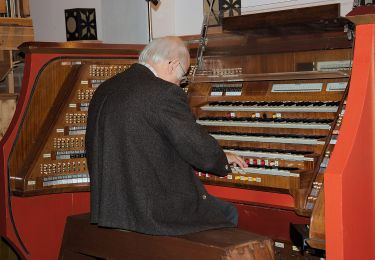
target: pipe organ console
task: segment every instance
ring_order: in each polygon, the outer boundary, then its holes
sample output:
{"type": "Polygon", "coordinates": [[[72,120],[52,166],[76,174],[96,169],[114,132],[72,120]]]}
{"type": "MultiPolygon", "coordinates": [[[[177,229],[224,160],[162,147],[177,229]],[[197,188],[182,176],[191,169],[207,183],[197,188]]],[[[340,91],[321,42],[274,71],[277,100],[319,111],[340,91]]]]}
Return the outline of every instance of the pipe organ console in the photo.
{"type": "MultiPolygon", "coordinates": [[[[299,246],[326,250],[331,259],[353,259],[353,253],[343,246],[348,241],[340,228],[345,224],[357,223],[361,231],[349,230],[356,240],[365,233],[365,225],[357,222],[360,218],[347,211],[358,207],[366,199],[351,204],[350,197],[361,198],[361,191],[368,195],[373,188],[368,180],[370,167],[364,162],[358,166],[360,149],[347,141],[352,139],[366,145],[361,136],[369,138],[369,146],[364,146],[362,156],[373,153],[371,120],[359,121],[369,117],[360,107],[370,106],[374,95],[367,88],[374,87],[369,79],[373,73],[373,60],[367,58],[374,50],[375,25],[358,25],[356,29],[355,49],[351,31],[352,25],[347,19],[339,18],[338,4],[322,7],[304,8],[296,12],[286,11],[225,18],[223,22],[224,33],[210,36],[202,64],[193,66],[186,89],[191,109],[200,125],[227,151],[243,157],[249,167],[242,169],[233,164],[232,173],[225,177],[217,177],[209,173],[196,171],[196,175],[204,182],[209,192],[221,198],[234,202],[239,210],[241,228],[269,236],[275,240],[280,259],[290,259],[292,255],[302,257],[288,241],[304,241],[299,246]],[[348,167],[355,163],[362,172],[355,173],[348,167]],[[361,186],[348,186],[354,176],[361,186]],[[362,135],[356,135],[363,123],[367,130],[362,135]],[[303,224],[291,227],[294,233],[290,236],[290,224],[303,224]]],[[[1,143],[1,189],[0,234],[14,246],[22,257],[29,259],[56,259],[61,241],[66,216],[89,211],[89,176],[86,163],[84,143],[88,105],[95,90],[103,81],[126,69],[135,62],[142,45],[27,43],[19,48],[26,53],[25,72],[22,91],[13,120],[1,143]]],[[[375,241],[371,235],[366,235],[365,246],[375,241]]],[[[197,46],[190,43],[191,53],[195,53],[197,46]]]]}
{"type": "Polygon", "coordinates": [[[144,45],[73,44],[41,43],[25,43],[19,47],[26,55],[23,86],[13,121],[3,139],[1,152],[2,162],[1,195],[1,220],[1,233],[17,250],[20,256],[29,259],[57,259],[66,216],[89,211],[89,177],[86,163],[84,142],[88,107],[91,98],[97,87],[105,80],[124,70],[137,61],[139,52],[144,45]]]}
{"type": "Polygon", "coordinates": [[[9,171],[11,183],[14,193],[23,196],[51,193],[88,190],[89,178],[85,156],[85,144],[84,140],[86,128],[86,121],[89,102],[94,92],[101,82],[128,68],[136,59],[117,59],[104,58],[99,60],[91,58],[61,58],[50,62],[42,71],[38,79],[34,84],[32,96],[18,131],[14,146],[9,158],[9,171]]]}
{"type": "MultiPolygon", "coordinates": [[[[331,154],[334,148],[344,114],[351,72],[352,50],[348,41],[348,48],[298,51],[293,51],[264,55],[250,54],[236,57],[236,62],[243,64],[241,74],[229,74],[225,71],[215,75],[196,75],[195,81],[190,87],[190,102],[198,122],[218,141],[225,151],[242,156],[248,164],[247,168],[232,167],[232,173],[225,177],[218,177],[208,173],[200,172],[196,173],[215,195],[224,198],[230,195],[231,199],[242,204],[240,208],[240,222],[248,212],[254,212],[253,224],[244,224],[260,232],[265,232],[257,227],[262,220],[271,218],[280,224],[279,233],[274,230],[266,234],[275,238],[277,246],[285,247],[283,240],[289,239],[289,224],[294,223],[303,223],[303,219],[294,219],[287,216],[284,224],[279,212],[274,212],[275,208],[282,209],[286,206],[294,210],[298,216],[311,217],[319,196],[324,185],[324,174],[331,154]],[[266,202],[259,198],[258,194],[273,194],[274,200],[266,202]],[[301,64],[309,64],[313,71],[297,71],[301,64]],[[289,205],[281,204],[278,199],[287,196],[289,205]],[[243,190],[241,194],[234,196],[233,188],[243,190]],[[264,208],[266,212],[257,212],[260,206],[264,208]],[[273,64],[278,64],[276,71],[273,64]]],[[[307,237],[310,245],[321,250],[325,249],[324,232],[320,227],[317,231],[314,222],[315,233],[319,238],[307,237]]],[[[232,55],[230,59],[220,56],[221,67],[230,67],[235,66],[232,55]]],[[[247,221],[252,222],[248,216],[247,221]]]]}
{"type": "MultiPolygon", "coordinates": [[[[315,200],[323,183],[322,175],[324,170],[324,156],[329,154],[328,146],[334,146],[333,131],[340,120],[349,74],[345,72],[332,73],[328,78],[319,78],[319,74],[315,74],[312,80],[308,74],[305,79],[280,81],[272,76],[262,81],[240,81],[243,83],[208,83],[191,86],[195,94],[191,98],[191,102],[196,104],[197,123],[205,127],[212,136],[219,141],[224,150],[242,156],[248,164],[248,168],[243,169],[233,166],[232,173],[223,178],[206,173],[197,173],[203,181],[208,184],[290,194],[293,198],[293,205],[297,213],[301,215],[311,215],[315,200]]],[[[330,60],[330,55],[323,55],[323,51],[317,51],[314,56],[316,60],[320,56],[330,60]]],[[[346,59],[350,58],[350,50],[341,58],[346,59]]]]}
{"type": "MultiPolygon", "coordinates": [[[[346,138],[355,138],[355,132],[347,125],[354,121],[352,112],[346,120],[347,109],[353,111],[355,104],[352,100],[360,95],[359,88],[361,75],[358,68],[372,66],[374,43],[367,42],[369,46],[363,47],[373,32],[369,29],[364,39],[363,24],[373,23],[369,16],[375,9],[356,9],[350,20],[362,24],[353,31],[354,25],[347,19],[338,18],[338,5],[329,5],[324,7],[303,8],[296,12],[284,11],[224,18],[222,35],[209,37],[202,64],[198,65],[189,89],[189,100],[198,124],[202,125],[220,144],[224,150],[242,156],[249,166],[243,169],[235,166],[227,177],[218,177],[206,172],[195,172],[207,186],[208,190],[217,196],[236,202],[240,213],[240,226],[271,236],[276,241],[275,246],[283,248],[288,228],[292,241],[302,249],[319,251],[327,249],[327,256],[333,259],[349,259],[355,256],[354,250],[344,249],[342,243],[338,249],[331,232],[340,230],[330,220],[334,219],[342,225],[354,222],[355,218],[346,210],[344,220],[334,217],[333,207],[337,209],[355,207],[350,202],[350,190],[357,190],[357,194],[372,196],[373,185],[365,183],[374,171],[373,162],[359,160],[360,156],[354,156],[353,160],[363,165],[365,175],[359,177],[353,167],[342,176],[343,169],[354,162],[343,161],[341,166],[337,154],[344,153],[342,132],[347,133],[346,138]],[[298,216],[305,216],[308,222],[301,225],[303,221],[281,211],[292,208],[298,216]],[[349,188],[348,183],[358,177],[365,188],[349,188]],[[346,195],[346,200],[337,202],[339,206],[332,204],[340,192],[346,195]],[[367,50],[362,52],[354,48],[354,34],[356,44],[362,43],[361,48],[367,50]],[[372,61],[363,61],[362,55],[368,55],[372,61]],[[327,210],[326,200],[332,202],[327,210]],[[347,182],[342,184],[338,176],[347,182]],[[303,24],[298,23],[299,18],[303,20],[303,24]],[[352,66],[358,70],[352,73],[352,66]],[[266,231],[268,224],[273,227],[266,231]]],[[[366,233],[364,226],[360,231],[352,231],[353,236],[358,238],[366,233]]],[[[364,154],[373,154],[370,144],[363,147],[364,154]]],[[[370,203],[362,207],[355,205],[362,213],[364,208],[374,208],[370,203]]],[[[369,93],[368,101],[356,101],[361,104],[374,99],[369,93]]],[[[374,120],[366,115],[368,124],[374,120]]],[[[371,134],[367,134],[367,139],[372,140],[371,134]]],[[[374,241],[374,237],[368,237],[368,241],[374,241]]],[[[373,87],[373,81],[367,87],[373,87]]],[[[369,250],[370,256],[375,254],[369,250]]]]}
{"type": "Polygon", "coordinates": [[[23,196],[51,193],[88,190],[89,176],[86,164],[84,139],[85,135],[88,106],[94,92],[101,82],[128,68],[137,59],[113,59],[105,58],[101,59],[83,58],[78,59],[62,58],[50,62],[43,70],[34,86],[32,97],[18,131],[18,135],[15,141],[14,146],[9,158],[9,171],[11,183],[14,193],[23,196]]]}

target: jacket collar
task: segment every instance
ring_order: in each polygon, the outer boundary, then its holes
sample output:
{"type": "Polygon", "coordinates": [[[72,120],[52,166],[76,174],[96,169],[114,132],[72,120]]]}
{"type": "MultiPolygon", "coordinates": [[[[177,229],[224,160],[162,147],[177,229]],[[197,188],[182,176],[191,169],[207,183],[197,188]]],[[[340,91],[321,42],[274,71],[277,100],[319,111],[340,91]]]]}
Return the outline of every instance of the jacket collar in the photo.
{"type": "Polygon", "coordinates": [[[149,64],[147,63],[141,62],[138,64],[140,64],[146,67],[157,77],[158,77],[158,75],[154,68],[149,64]]]}

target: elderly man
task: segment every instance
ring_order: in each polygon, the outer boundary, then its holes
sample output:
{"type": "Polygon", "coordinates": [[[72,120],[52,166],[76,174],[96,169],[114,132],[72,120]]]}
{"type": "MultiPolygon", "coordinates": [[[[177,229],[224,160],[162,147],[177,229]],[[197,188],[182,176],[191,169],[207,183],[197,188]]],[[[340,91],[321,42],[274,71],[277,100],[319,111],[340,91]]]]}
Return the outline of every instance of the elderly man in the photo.
{"type": "Polygon", "coordinates": [[[106,81],[97,89],[90,104],[86,138],[87,157],[91,183],[91,221],[101,226],[117,228],[155,235],[178,235],[210,229],[236,226],[238,214],[234,206],[209,195],[194,173],[194,168],[220,176],[225,176],[229,171],[228,163],[235,163],[242,167],[246,167],[245,161],[232,154],[225,154],[214,139],[196,123],[190,111],[184,91],[178,86],[189,66],[189,53],[183,42],[178,37],[164,37],[152,41],[140,54],[139,63],[133,65],[126,71],[106,81]]]}

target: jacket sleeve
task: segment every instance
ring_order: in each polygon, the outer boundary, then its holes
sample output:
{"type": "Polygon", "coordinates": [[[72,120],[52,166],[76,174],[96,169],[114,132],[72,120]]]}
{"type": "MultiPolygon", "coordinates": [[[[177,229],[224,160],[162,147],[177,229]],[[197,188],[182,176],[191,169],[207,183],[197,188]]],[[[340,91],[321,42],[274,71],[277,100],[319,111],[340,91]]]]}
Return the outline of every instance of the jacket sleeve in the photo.
{"type": "Polygon", "coordinates": [[[196,123],[193,115],[187,103],[186,95],[181,89],[174,87],[169,88],[167,93],[160,98],[157,106],[159,109],[155,111],[158,115],[158,127],[161,132],[171,144],[175,148],[182,158],[195,168],[199,170],[211,173],[220,176],[225,176],[231,171],[225,154],[222,149],[214,138],[208,134],[206,130],[196,123]]]}

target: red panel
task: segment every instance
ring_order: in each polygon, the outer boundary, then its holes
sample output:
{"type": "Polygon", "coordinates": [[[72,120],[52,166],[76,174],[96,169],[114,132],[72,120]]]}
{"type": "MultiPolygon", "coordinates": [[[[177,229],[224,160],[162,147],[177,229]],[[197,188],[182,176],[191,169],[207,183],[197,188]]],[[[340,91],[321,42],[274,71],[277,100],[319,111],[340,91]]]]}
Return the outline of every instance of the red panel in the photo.
{"type": "Polygon", "coordinates": [[[375,102],[374,89],[375,85],[374,78],[374,72],[375,25],[359,25],[356,29],[356,40],[352,74],[346,110],[338,141],[329,164],[325,179],[327,259],[375,259],[375,197],[374,184],[375,163],[374,156],[375,102]]]}
{"type": "Polygon", "coordinates": [[[301,217],[294,212],[293,199],[290,195],[242,189],[209,185],[204,185],[209,193],[215,196],[235,203],[239,213],[239,227],[246,230],[281,240],[290,240],[289,231],[290,223],[299,224],[305,224],[309,223],[309,218],[301,217]]]}
{"type": "MultiPolygon", "coordinates": [[[[23,85],[14,115],[6,133],[1,141],[1,146],[2,150],[0,151],[2,160],[0,160],[2,172],[3,174],[0,177],[0,192],[1,198],[0,218],[6,221],[1,221],[0,228],[1,235],[5,237],[14,247],[19,253],[21,255],[25,257],[26,253],[22,248],[16,237],[11,221],[8,205],[8,177],[5,173],[7,173],[7,161],[19,127],[23,113],[24,113],[31,91],[32,87],[38,72],[46,62],[57,55],[44,54],[32,59],[30,55],[26,55],[24,74],[22,86],[23,85]]],[[[27,213],[23,212],[25,218],[30,212],[27,213]]]]}
{"type": "Polygon", "coordinates": [[[61,244],[66,218],[69,215],[82,213],[90,211],[88,202],[89,194],[87,191],[82,193],[69,193],[50,195],[38,196],[25,198],[17,197],[13,197],[13,213],[19,234],[23,242],[30,253],[26,259],[57,259],[61,244]]]}
{"type": "Polygon", "coordinates": [[[294,208],[294,202],[292,196],[287,194],[284,194],[265,192],[243,189],[234,188],[218,186],[206,185],[206,188],[209,193],[217,197],[232,201],[247,203],[252,203],[272,205],[279,207],[294,208]]]}
{"type": "Polygon", "coordinates": [[[243,229],[273,238],[273,239],[290,241],[289,229],[290,223],[297,224],[308,224],[310,219],[308,218],[299,216],[292,210],[273,208],[258,206],[254,205],[236,204],[239,214],[239,227],[243,229]]]}

